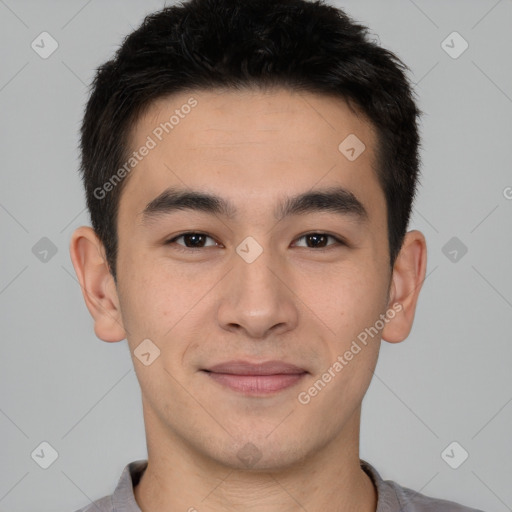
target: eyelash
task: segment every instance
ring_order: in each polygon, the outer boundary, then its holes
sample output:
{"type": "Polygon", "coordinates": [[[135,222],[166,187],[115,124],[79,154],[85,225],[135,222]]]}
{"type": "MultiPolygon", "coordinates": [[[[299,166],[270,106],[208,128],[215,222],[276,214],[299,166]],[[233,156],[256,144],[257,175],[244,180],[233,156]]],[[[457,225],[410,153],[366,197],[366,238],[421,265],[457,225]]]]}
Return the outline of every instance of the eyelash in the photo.
{"type": "MultiPolygon", "coordinates": [[[[197,235],[204,236],[210,238],[214,240],[211,236],[205,233],[192,231],[194,232],[184,232],[166,241],[163,245],[170,245],[174,244],[178,246],[177,249],[184,252],[195,251],[201,249],[205,249],[208,247],[198,247],[196,248],[183,246],[182,244],[176,244],[176,240],[183,237],[187,235],[197,235]]],[[[297,238],[296,240],[300,240],[308,236],[315,235],[327,236],[329,238],[335,240],[336,244],[331,244],[325,247],[318,248],[310,247],[312,248],[306,247],[303,248],[319,251],[323,251],[327,250],[331,247],[336,246],[347,246],[348,244],[342,239],[333,235],[327,233],[321,232],[309,232],[297,238]]]]}

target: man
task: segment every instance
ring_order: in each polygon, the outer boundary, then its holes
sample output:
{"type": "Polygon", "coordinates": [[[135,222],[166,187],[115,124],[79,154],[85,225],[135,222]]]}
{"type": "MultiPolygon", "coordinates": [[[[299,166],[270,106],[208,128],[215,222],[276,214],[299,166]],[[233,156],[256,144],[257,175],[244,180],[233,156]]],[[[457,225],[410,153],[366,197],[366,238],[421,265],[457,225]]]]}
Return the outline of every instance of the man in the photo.
{"type": "Polygon", "coordinates": [[[105,511],[263,511],[468,511],[473,509],[425,496],[381,478],[375,468],[358,457],[361,405],[376,366],[381,339],[395,344],[409,336],[426,267],[426,242],[420,231],[406,231],[419,174],[417,108],[400,60],[368,39],[366,29],[329,5],[302,0],[194,0],[153,13],[126,39],[113,60],[99,68],[81,128],[82,171],[93,228],[81,227],[74,232],[69,251],[99,338],[110,343],[127,339],[141,390],[149,460],[127,464],[115,492],[81,509],[105,511]]]}

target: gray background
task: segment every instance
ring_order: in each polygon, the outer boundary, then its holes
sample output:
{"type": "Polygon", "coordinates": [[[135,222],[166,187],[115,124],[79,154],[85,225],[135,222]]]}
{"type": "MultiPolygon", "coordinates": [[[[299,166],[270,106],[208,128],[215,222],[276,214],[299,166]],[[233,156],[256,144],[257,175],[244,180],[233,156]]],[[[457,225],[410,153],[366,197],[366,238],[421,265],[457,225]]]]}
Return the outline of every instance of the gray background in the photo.
{"type": "MultiPolygon", "coordinates": [[[[411,227],[424,231],[429,245],[428,275],[420,299],[414,328],[408,340],[395,346],[384,342],[375,375],[363,405],[361,455],[379,470],[382,476],[429,495],[450,499],[489,511],[512,511],[512,272],[512,169],[512,0],[426,0],[346,1],[335,4],[346,7],[348,13],[371,27],[383,45],[396,52],[410,66],[423,116],[423,179],[411,227]],[[452,469],[441,456],[447,445],[456,440],[470,455],[458,469],[452,469]],[[459,58],[449,56],[440,43],[455,30],[470,44],[459,58]],[[457,237],[456,246],[442,249],[452,237],[457,237]]],[[[73,229],[89,222],[78,173],[78,130],[94,69],[113,54],[123,36],[139,25],[144,15],[165,5],[160,1],[28,1],[0,0],[0,94],[1,158],[0,220],[2,239],[0,274],[2,353],[0,359],[1,398],[0,405],[0,511],[72,511],[112,491],[126,463],[146,456],[140,393],[125,341],[109,345],[97,339],[69,258],[68,245],[73,229]],[[42,59],[30,46],[42,31],[48,31],[60,46],[48,59],[42,59]],[[42,469],[30,455],[45,440],[58,452],[58,459],[47,469],[42,469]],[[51,240],[58,252],[44,256],[32,249],[43,236],[51,240]]],[[[454,51],[461,49],[460,42],[448,40],[454,51]]],[[[461,457],[457,447],[453,458],[461,457]]]]}

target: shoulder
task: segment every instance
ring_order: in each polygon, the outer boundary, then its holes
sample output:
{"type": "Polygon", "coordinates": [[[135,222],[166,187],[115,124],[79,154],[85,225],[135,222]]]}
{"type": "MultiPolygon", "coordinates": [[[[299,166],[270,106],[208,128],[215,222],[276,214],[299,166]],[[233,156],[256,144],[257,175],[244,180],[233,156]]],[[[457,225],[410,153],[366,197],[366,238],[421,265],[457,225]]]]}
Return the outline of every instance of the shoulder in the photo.
{"type": "Polygon", "coordinates": [[[137,484],[147,465],[147,459],[140,459],[142,460],[133,461],[127,464],[123,470],[113,494],[105,496],[76,511],[77,512],[141,512],[137,504],[134,496],[133,487],[137,484]]]}
{"type": "Polygon", "coordinates": [[[378,498],[377,508],[376,512],[484,512],[484,511],[459,504],[452,501],[427,496],[411,489],[400,485],[392,480],[384,480],[376,469],[368,462],[361,459],[361,467],[370,477],[376,487],[378,498]]]}
{"type": "Polygon", "coordinates": [[[114,512],[113,502],[112,495],[108,495],[110,496],[105,496],[93,502],[87,506],[80,509],[74,512],[114,512]]]}
{"type": "Polygon", "coordinates": [[[400,510],[411,512],[485,512],[481,510],[465,506],[455,502],[443,499],[427,496],[411,489],[401,486],[394,481],[386,480],[385,483],[395,494],[400,505],[400,510]]]}

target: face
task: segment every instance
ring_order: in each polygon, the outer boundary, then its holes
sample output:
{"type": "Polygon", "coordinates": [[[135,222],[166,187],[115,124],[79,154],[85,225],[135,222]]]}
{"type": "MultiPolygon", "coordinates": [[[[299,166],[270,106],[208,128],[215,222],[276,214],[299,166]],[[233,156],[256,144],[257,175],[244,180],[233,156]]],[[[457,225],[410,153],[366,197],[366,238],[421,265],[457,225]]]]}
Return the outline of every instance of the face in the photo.
{"type": "Polygon", "coordinates": [[[119,250],[117,263],[119,312],[141,388],[148,439],[161,437],[161,443],[174,442],[231,467],[271,468],[285,467],[334,443],[354,442],[359,428],[360,407],[377,361],[384,315],[393,307],[389,297],[391,279],[385,198],[374,171],[376,135],[371,125],[338,98],[281,90],[250,92],[194,91],[156,102],[134,128],[130,146],[136,150],[145,145],[151,148],[132,170],[121,195],[118,219],[119,250]],[[299,368],[280,368],[251,370],[232,362],[260,363],[273,361],[299,368]],[[174,115],[172,129],[161,128],[174,115]],[[217,197],[194,197],[184,198],[183,193],[217,197]],[[143,351],[146,364],[133,354],[143,351]],[[228,363],[217,371],[212,367],[228,363]]]}

